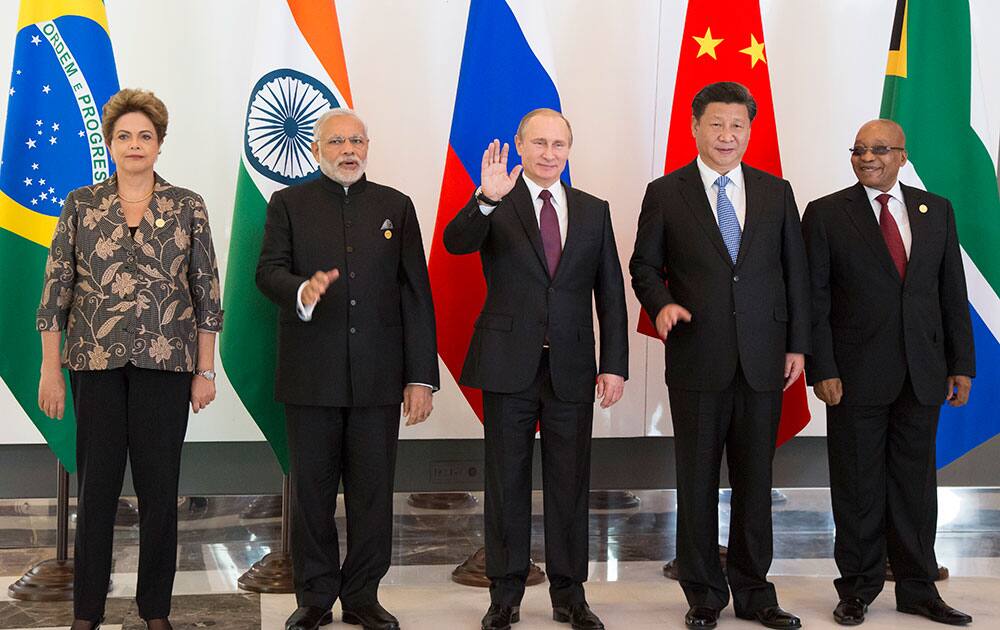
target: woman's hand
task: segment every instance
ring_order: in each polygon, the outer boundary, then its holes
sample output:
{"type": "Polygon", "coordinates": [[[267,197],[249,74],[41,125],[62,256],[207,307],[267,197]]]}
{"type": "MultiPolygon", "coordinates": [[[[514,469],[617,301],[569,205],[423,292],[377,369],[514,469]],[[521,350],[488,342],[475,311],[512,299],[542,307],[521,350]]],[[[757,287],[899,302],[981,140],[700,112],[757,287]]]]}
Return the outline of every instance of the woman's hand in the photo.
{"type": "Polygon", "coordinates": [[[38,406],[49,418],[61,420],[64,416],[66,392],[65,382],[61,367],[53,367],[43,366],[40,376],[38,398],[38,406]]]}
{"type": "Polygon", "coordinates": [[[197,414],[201,410],[205,408],[214,400],[216,393],[216,387],[214,382],[196,374],[192,377],[191,398],[191,405],[193,412],[197,414]]]}

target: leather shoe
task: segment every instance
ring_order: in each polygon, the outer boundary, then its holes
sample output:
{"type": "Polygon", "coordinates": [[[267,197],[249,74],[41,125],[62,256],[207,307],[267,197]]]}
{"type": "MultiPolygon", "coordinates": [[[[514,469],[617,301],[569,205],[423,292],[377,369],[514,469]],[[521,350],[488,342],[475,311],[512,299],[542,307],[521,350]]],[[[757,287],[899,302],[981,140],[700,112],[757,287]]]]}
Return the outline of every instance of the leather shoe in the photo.
{"type": "Polygon", "coordinates": [[[897,604],[897,611],[909,614],[921,615],[935,622],[951,625],[967,625],[972,623],[972,617],[947,605],[940,597],[930,601],[906,606],[897,604]]]}
{"type": "Polygon", "coordinates": [[[737,615],[742,618],[747,619],[754,619],[766,627],[777,629],[788,629],[801,628],[801,620],[796,616],[782,609],[778,606],[770,606],[758,610],[750,615],[737,615]]]}
{"type": "Polygon", "coordinates": [[[841,598],[833,612],[833,616],[838,624],[848,626],[852,626],[859,625],[864,622],[868,606],[864,601],[857,597],[841,598]]]}
{"type": "Polygon", "coordinates": [[[330,624],[333,620],[332,613],[328,610],[323,608],[312,606],[300,606],[290,615],[285,624],[285,630],[315,630],[321,626],[330,624]]]}
{"type": "Polygon", "coordinates": [[[565,623],[570,623],[573,630],[604,630],[605,626],[597,615],[591,610],[586,602],[571,603],[568,607],[553,607],[553,619],[558,622],[565,623]]]}
{"type": "Polygon", "coordinates": [[[510,630],[511,624],[519,622],[519,606],[502,606],[495,604],[491,604],[481,623],[482,630],[510,630]]]}
{"type": "Polygon", "coordinates": [[[713,608],[702,606],[691,606],[685,616],[685,623],[688,628],[697,629],[702,629],[715,628],[719,617],[720,611],[713,608]]]}
{"type": "Polygon", "coordinates": [[[366,606],[344,610],[342,619],[344,623],[355,625],[360,625],[366,630],[399,630],[399,623],[397,619],[377,602],[366,606]]]}

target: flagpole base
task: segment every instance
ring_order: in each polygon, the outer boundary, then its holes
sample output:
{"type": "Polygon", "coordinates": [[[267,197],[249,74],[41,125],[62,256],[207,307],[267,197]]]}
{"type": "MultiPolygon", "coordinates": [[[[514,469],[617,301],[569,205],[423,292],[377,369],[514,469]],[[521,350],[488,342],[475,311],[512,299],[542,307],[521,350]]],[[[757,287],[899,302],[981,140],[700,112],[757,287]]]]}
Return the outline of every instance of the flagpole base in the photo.
{"type": "MultiPolygon", "coordinates": [[[[452,581],[465,586],[482,587],[488,588],[491,580],[486,576],[485,567],[485,548],[480,548],[452,572],[452,581]]],[[[531,560],[526,586],[534,586],[546,581],[545,573],[531,560]]]]}
{"type": "MultiPolygon", "coordinates": [[[[934,579],[936,581],[941,581],[949,579],[950,575],[950,570],[946,567],[939,564],[937,574],[934,579]]],[[[886,562],[885,577],[886,581],[890,581],[894,582],[895,578],[890,564],[887,558],[886,562]]]]}
{"type": "Polygon", "coordinates": [[[260,593],[294,593],[292,561],[289,554],[279,551],[268,554],[249,568],[238,580],[239,587],[244,590],[260,593]]]}
{"type": "Polygon", "coordinates": [[[11,598],[22,601],[69,601],[73,599],[74,568],[72,560],[62,561],[50,559],[38,563],[30,569],[20,578],[8,587],[8,594],[11,598]]]}
{"type": "Polygon", "coordinates": [[[457,510],[473,508],[477,506],[478,502],[476,498],[469,492],[421,492],[410,494],[407,499],[407,503],[412,507],[423,509],[444,510],[457,510]]]}
{"type": "MultiPolygon", "coordinates": [[[[677,561],[676,557],[663,566],[662,570],[664,577],[674,580],[679,580],[677,568],[677,561]]],[[[728,548],[725,546],[719,545],[720,562],[724,573],[726,572],[726,568],[728,548]]]]}
{"type": "Polygon", "coordinates": [[[589,494],[589,508],[599,510],[622,510],[638,508],[641,503],[640,498],[628,490],[591,490],[589,494]]]}

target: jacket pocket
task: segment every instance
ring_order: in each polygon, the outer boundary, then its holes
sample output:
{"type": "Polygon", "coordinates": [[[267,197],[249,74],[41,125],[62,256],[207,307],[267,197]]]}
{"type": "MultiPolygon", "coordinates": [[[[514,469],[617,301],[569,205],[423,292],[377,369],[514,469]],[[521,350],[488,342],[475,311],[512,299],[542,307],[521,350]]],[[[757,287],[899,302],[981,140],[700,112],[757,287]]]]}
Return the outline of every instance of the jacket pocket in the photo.
{"type": "Polygon", "coordinates": [[[474,325],[477,328],[502,331],[512,331],[513,318],[507,315],[482,312],[474,325]]]}

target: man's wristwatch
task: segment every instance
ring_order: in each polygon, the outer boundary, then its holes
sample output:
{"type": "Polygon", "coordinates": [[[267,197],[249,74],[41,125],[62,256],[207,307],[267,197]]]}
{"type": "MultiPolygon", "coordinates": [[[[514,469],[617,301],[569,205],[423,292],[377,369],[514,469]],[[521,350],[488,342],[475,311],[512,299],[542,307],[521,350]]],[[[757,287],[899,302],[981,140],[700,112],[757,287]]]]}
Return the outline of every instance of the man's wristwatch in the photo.
{"type": "Polygon", "coordinates": [[[485,196],[481,186],[476,192],[475,197],[479,204],[494,207],[498,206],[503,200],[493,200],[485,196]]]}
{"type": "Polygon", "coordinates": [[[202,377],[211,382],[215,380],[216,376],[216,372],[210,369],[208,370],[195,370],[195,374],[202,377]]]}

